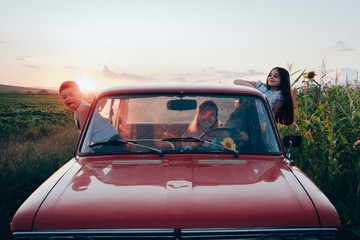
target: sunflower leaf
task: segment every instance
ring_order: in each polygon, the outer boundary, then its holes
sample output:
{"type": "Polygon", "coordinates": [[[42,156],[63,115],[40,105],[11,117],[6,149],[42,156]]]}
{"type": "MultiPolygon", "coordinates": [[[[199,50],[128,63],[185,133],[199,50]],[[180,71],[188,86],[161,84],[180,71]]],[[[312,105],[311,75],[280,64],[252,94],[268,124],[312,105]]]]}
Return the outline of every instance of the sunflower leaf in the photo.
{"type": "Polygon", "coordinates": [[[303,71],[291,85],[292,86],[297,83],[304,74],[306,70],[306,67],[303,71]]]}

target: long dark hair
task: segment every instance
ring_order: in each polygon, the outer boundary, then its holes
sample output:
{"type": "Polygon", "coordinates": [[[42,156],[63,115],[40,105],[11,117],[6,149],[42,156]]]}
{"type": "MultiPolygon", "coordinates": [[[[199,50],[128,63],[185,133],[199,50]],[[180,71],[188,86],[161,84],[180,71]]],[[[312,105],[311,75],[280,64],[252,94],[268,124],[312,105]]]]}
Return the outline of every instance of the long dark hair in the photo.
{"type": "MultiPolygon", "coordinates": [[[[289,72],[285,69],[280,67],[274,67],[270,72],[268,76],[269,76],[271,72],[275,69],[278,70],[280,77],[280,83],[279,90],[281,90],[282,95],[284,99],[283,105],[282,107],[278,112],[275,117],[277,122],[284,125],[291,125],[294,123],[295,119],[295,113],[294,115],[295,107],[295,100],[294,100],[290,84],[290,76],[289,72]]],[[[267,86],[268,84],[268,80],[266,80],[267,86]]]]}

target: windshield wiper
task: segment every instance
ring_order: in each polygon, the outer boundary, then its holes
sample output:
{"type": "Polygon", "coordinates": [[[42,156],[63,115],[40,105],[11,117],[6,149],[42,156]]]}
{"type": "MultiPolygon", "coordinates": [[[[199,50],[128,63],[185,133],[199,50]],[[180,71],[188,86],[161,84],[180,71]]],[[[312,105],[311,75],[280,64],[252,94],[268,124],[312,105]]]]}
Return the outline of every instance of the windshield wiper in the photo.
{"type": "Polygon", "coordinates": [[[162,150],[155,148],[140,144],[137,143],[132,141],[126,141],[121,139],[117,139],[115,140],[91,144],[89,147],[93,147],[103,145],[120,145],[127,144],[132,145],[143,148],[150,150],[151,150],[158,153],[160,158],[161,156],[162,158],[163,154],[162,150]]]}
{"type": "Polygon", "coordinates": [[[204,142],[204,140],[203,139],[199,139],[194,137],[187,137],[183,138],[166,138],[162,139],[162,141],[177,142],[204,142]]]}
{"type": "Polygon", "coordinates": [[[170,141],[179,142],[201,142],[211,144],[211,145],[219,147],[225,149],[234,153],[234,157],[238,157],[239,153],[240,152],[236,150],[216,143],[211,142],[211,141],[195,137],[186,137],[184,138],[166,138],[161,140],[163,141],[167,141],[172,142],[170,141]]]}

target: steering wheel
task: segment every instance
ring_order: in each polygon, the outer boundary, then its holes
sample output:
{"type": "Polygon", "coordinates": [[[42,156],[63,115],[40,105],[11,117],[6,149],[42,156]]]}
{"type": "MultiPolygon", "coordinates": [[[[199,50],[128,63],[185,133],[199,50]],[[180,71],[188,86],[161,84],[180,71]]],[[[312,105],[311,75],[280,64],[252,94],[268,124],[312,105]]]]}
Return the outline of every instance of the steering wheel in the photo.
{"type": "Polygon", "coordinates": [[[235,130],[236,129],[230,128],[216,128],[205,132],[198,138],[203,139],[204,139],[204,136],[206,136],[210,134],[215,132],[224,131],[228,132],[228,136],[236,136],[236,138],[239,134],[240,133],[235,130]]]}

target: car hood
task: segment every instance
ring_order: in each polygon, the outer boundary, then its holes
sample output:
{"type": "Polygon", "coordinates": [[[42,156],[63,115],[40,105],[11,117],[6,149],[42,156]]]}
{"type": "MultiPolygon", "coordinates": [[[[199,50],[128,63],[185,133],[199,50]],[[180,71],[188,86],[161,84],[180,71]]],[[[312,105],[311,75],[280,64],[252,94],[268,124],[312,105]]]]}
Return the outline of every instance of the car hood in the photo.
{"type": "Polygon", "coordinates": [[[166,158],[140,159],[129,157],[126,161],[114,158],[99,161],[88,158],[80,159],[63,177],[54,187],[41,206],[34,221],[33,230],[78,229],[139,229],[154,228],[158,229],[175,228],[239,228],[262,227],[319,227],[319,220],[315,209],[306,192],[289,169],[281,157],[253,156],[242,156],[238,158],[230,158],[231,155],[219,156],[213,159],[206,156],[196,158],[187,158],[182,155],[170,155],[171,159],[166,158]]]}

